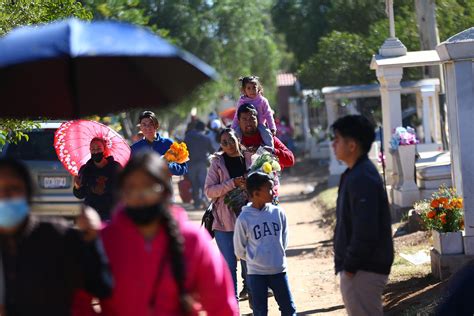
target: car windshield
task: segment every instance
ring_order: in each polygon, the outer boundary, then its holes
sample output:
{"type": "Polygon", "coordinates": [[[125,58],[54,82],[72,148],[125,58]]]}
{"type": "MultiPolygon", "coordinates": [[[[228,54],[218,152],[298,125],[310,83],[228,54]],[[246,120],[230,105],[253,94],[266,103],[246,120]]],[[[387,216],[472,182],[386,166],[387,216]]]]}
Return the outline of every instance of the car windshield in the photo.
{"type": "Polygon", "coordinates": [[[23,139],[17,144],[9,144],[6,150],[6,155],[13,158],[23,160],[36,160],[53,161],[58,160],[54,147],[54,128],[49,130],[45,130],[33,131],[28,133],[29,139],[23,139]]]}

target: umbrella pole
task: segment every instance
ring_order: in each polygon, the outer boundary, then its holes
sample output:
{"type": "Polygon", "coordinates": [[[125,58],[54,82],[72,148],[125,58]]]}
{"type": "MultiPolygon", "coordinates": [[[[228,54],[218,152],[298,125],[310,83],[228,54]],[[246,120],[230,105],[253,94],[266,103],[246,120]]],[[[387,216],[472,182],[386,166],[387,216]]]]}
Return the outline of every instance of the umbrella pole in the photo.
{"type": "Polygon", "coordinates": [[[76,65],[76,60],[73,58],[69,58],[68,63],[69,73],[68,71],[69,78],[70,94],[71,98],[71,102],[73,109],[72,114],[74,119],[75,118],[79,118],[79,114],[80,114],[78,101],[77,97],[78,95],[77,86],[76,65]]]}

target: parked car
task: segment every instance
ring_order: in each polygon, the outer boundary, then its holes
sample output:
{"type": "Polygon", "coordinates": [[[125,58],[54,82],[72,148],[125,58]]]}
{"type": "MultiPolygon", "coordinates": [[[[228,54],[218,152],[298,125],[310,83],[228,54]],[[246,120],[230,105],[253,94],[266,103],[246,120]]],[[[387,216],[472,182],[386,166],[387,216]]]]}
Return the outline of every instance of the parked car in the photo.
{"type": "Polygon", "coordinates": [[[73,178],[58,159],[54,147],[54,133],[61,123],[59,122],[49,122],[45,123],[41,123],[39,128],[28,132],[29,140],[23,139],[18,144],[8,143],[3,147],[0,155],[22,160],[22,161],[28,165],[35,186],[32,207],[32,211],[39,215],[73,217],[79,214],[81,208],[82,202],[74,196],[72,192],[73,184],[73,178]]]}

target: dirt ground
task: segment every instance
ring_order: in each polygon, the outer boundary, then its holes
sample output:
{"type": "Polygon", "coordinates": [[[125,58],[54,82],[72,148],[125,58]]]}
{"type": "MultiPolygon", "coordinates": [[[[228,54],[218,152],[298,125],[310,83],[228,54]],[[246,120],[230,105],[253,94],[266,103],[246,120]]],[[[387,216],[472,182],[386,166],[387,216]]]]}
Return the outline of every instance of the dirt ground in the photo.
{"type": "MultiPolygon", "coordinates": [[[[285,170],[282,178],[280,192],[281,205],[286,211],[289,227],[289,246],[287,251],[289,283],[296,305],[298,315],[347,315],[339,293],[337,280],[334,274],[332,244],[332,228],[330,217],[320,204],[317,195],[326,188],[327,168],[318,161],[306,161],[297,163],[291,170],[285,170]]],[[[426,300],[439,293],[441,286],[426,273],[421,272],[417,278],[407,277],[402,276],[387,287],[385,298],[386,314],[393,315],[406,314],[402,312],[414,304],[426,305],[426,300]]],[[[183,204],[192,220],[199,222],[203,212],[194,210],[190,204],[183,204]]],[[[269,298],[269,315],[280,315],[277,304],[273,298],[269,298]]],[[[240,302],[241,315],[252,315],[247,300],[240,302]]],[[[395,243],[403,244],[411,237],[406,237],[395,243]]],[[[427,240],[421,235],[417,238],[421,240],[427,240]]],[[[178,204],[180,201],[178,194],[176,194],[178,204]]],[[[239,281],[239,292],[241,285],[239,281]]]]}

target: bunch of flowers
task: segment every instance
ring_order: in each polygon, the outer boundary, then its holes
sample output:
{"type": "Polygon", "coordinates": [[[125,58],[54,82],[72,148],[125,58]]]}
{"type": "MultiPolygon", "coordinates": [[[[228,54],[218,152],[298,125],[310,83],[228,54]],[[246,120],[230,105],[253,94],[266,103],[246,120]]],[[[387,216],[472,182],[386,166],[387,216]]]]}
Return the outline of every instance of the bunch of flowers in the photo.
{"type": "Polygon", "coordinates": [[[268,174],[275,173],[282,171],[277,157],[273,155],[263,148],[261,146],[252,157],[252,163],[250,167],[250,173],[260,171],[268,174]]]}
{"type": "Polygon", "coordinates": [[[416,133],[414,129],[410,127],[405,128],[403,127],[397,127],[392,135],[392,137],[390,143],[392,149],[396,150],[400,146],[417,144],[420,142],[419,141],[416,136],[416,133]]]}
{"type": "Polygon", "coordinates": [[[248,202],[249,201],[247,192],[245,188],[237,187],[226,194],[224,198],[224,202],[230,210],[234,212],[237,216],[239,215],[241,211],[243,206],[245,206],[248,202]]]}
{"type": "Polygon", "coordinates": [[[173,143],[168,150],[164,155],[164,160],[165,158],[168,163],[178,163],[180,164],[188,161],[189,159],[189,152],[188,152],[186,144],[183,142],[179,143],[177,142],[173,142],[173,143]]]}
{"type": "Polygon", "coordinates": [[[447,186],[442,185],[437,192],[433,193],[431,199],[427,200],[423,200],[415,203],[414,206],[415,211],[420,214],[421,217],[427,228],[443,232],[455,232],[464,229],[463,212],[463,200],[456,193],[455,189],[445,187],[447,186]]]}

